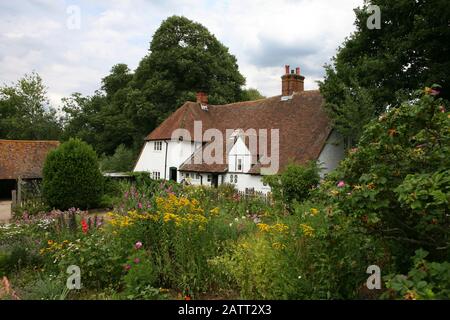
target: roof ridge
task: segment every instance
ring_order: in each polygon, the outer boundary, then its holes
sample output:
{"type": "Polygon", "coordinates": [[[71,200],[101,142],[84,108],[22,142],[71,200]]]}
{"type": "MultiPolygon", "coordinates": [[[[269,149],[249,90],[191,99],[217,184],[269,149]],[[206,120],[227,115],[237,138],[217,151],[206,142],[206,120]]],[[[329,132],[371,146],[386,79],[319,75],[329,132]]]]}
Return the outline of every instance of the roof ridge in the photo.
{"type": "Polygon", "coordinates": [[[58,140],[22,140],[4,139],[0,139],[0,142],[10,142],[21,143],[40,142],[44,142],[48,143],[51,142],[56,143],[54,142],[60,143],[60,141],[58,140]]]}

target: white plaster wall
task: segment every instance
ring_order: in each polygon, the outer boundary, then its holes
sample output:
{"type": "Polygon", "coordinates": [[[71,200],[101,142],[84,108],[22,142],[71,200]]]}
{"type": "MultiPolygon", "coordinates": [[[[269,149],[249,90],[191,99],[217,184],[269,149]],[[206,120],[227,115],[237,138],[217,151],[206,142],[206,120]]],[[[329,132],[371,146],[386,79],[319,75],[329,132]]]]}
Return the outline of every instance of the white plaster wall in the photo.
{"type": "Polygon", "coordinates": [[[335,130],[333,130],[330,135],[318,159],[320,165],[321,165],[322,169],[320,173],[321,177],[323,177],[338,166],[339,162],[345,157],[344,141],[341,135],[335,130]]]}
{"type": "Polygon", "coordinates": [[[253,175],[242,173],[230,172],[225,175],[224,183],[230,183],[235,185],[236,189],[240,191],[245,191],[246,188],[253,188],[257,191],[265,193],[272,191],[269,185],[264,185],[262,181],[262,175],[253,175]],[[234,182],[234,176],[237,175],[237,183],[234,182]],[[233,174],[233,182],[231,182],[231,177],[233,174]]]}
{"type": "Polygon", "coordinates": [[[242,137],[238,137],[236,142],[231,149],[228,155],[228,166],[229,164],[228,172],[238,172],[238,159],[242,160],[242,168],[239,172],[245,173],[249,171],[251,167],[251,154],[249,150],[243,141],[242,137]]]}
{"type": "MultiPolygon", "coordinates": [[[[175,167],[179,170],[180,165],[186,161],[198,147],[202,144],[198,142],[194,143],[190,141],[172,141],[168,140],[166,141],[162,141],[162,150],[154,150],[154,141],[147,141],[135,167],[134,171],[146,171],[150,172],[159,171],[160,173],[161,179],[169,179],[170,167],[175,167]],[[165,165],[166,147],[167,149],[167,165],[165,165]]],[[[182,179],[179,171],[177,174],[177,180],[179,183],[182,179]]]]}
{"type": "Polygon", "coordinates": [[[154,141],[147,141],[145,144],[140,156],[134,169],[135,172],[147,171],[151,173],[155,171],[161,172],[160,173],[161,178],[164,178],[164,174],[165,156],[166,145],[164,141],[162,143],[162,150],[154,150],[154,141]]]}

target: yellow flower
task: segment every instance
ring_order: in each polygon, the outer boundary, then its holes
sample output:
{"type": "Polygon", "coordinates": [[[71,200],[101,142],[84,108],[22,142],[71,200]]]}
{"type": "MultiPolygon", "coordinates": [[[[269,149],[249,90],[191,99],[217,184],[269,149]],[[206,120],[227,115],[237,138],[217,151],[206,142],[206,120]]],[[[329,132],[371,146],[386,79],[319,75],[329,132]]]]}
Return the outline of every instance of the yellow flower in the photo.
{"type": "Polygon", "coordinates": [[[279,250],[284,249],[287,247],[283,244],[279,242],[276,242],[272,244],[272,247],[279,250]]]}
{"type": "Polygon", "coordinates": [[[53,240],[48,240],[48,242],[47,242],[49,246],[51,246],[55,243],[54,242],[53,240]]]}
{"type": "Polygon", "coordinates": [[[316,214],[320,211],[319,210],[315,208],[311,208],[310,211],[313,216],[318,215],[316,214]]]}
{"type": "Polygon", "coordinates": [[[311,237],[314,235],[314,229],[310,226],[306,224],[300,224],[300,229],[301,227],[302,231],[306,236],[311,237]]]}
{"type": "Polygon", "coordinates": [[[277,232],[281,233],[288,232],[289,228],[287,225],[281,223],[277,223],[271,227],[271,229],[277,232]]]}
{"type": "Polygon", "coordinates": [[[261,231],[266,232],[270,231],[270,226],[267,224],[262,223],[258,223],[257,226],[260,230],[261,231]]]}
{"type": "Polygon", "coordinates": [[[330,193],[334,196],[338,195],[340,193],[338,191],[333,189],[333,190],[330,191],[330,193]]]}
{"type": "Polygon", "coordinates": [[[216,207],[212,209],[211,208],[210,213],[212,215],[218,215],[219,211],[219,209],[220,208],[216,207]]]}

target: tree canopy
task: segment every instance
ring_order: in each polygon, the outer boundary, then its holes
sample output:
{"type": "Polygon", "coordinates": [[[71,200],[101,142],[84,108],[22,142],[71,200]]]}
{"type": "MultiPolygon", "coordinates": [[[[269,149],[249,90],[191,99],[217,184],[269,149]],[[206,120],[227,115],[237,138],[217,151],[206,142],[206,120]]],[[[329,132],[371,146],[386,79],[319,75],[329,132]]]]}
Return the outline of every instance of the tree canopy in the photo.
{"type": "Polygon", "coordinates": [[[34,72],[24,76],[14,84],[0,87],[0,139],[17,139],[46,140],[59,139],[62,130],[55,109],[51,108],[47,95],[46,89],[41,77],[34,72]]]}
{"type": "Polygon", "coordinates": [[[442,86],[441,97],[448,99],[450,95],[449,87],[450,77],[448,71],[450,67],[450,29],[448,25],[450,14],[448,2],[444,0],[424,1],[401,0],[393,2],[386,0],[373,0],[366,2],[363,7],[355,9],[356,17],[356,30],[343,44],[339,49],[331,64],[325,66],[326,74],[324,81],[319,86],[327,102],[326,106],[338,129],[345,135],[355,141],[360,137],[363,125],[373,118],[385,111],[386,107],[397,105],[417,88],[438,84],[442,86]],[[371,29],[367,28],[367,21],[372,13],[368,8],[369,4],[380,6],[381,18],[381,29],[371,29]]]}
{"type": "Polygon", "coordinates": [[[246,81],[239,72],[235,57],[229,53],[228,49],[221,43],[203,26],[184,17],[172,16],[164,21],[155,33],[151,42],[149,53],[140,62],[134,73],[124,64],[118,64],[112,67],[110,74],[103,78],[101,89],[90,97],[84,97],[79,94],[74,94],[65,100],[63,109],[66,113],[64,138],[77,137],[93,145],[98,154],[113,155],[119,145],[132,150],[135,156],[141,147],[145,136],[155,128],[172,112],[188,100],[195,101],[195,93],[200,90],[208,92],[210,103],[219,104],[251,99],[260,97],[259,92],[251,90],[241,90],[246,81]]]}

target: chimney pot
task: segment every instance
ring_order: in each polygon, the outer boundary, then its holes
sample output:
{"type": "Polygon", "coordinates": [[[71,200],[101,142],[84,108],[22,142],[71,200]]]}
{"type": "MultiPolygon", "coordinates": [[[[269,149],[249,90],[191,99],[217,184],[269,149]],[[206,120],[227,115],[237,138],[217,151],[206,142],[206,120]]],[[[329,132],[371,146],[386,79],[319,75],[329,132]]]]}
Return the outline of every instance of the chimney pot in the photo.
{"type": "Polygon", "coordinates": [[[197,103],[204,104],[208,104],[208,97],[207,93],[200,91],[196,93],[196,97],[197,103]]]}
{"type": "Polygon", "coordinates": [[[290,70],[289,65],[285,65],[285,74],[281,77],[282,79],[282,96],[290,96],[295,92],[300,92],[304,91],[304,76],[300,75],[300,67],[296,67],[295,71],[294,69],[290,70]]]}

